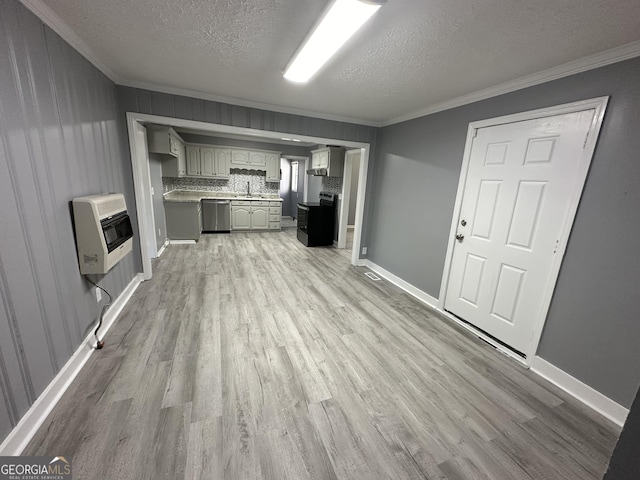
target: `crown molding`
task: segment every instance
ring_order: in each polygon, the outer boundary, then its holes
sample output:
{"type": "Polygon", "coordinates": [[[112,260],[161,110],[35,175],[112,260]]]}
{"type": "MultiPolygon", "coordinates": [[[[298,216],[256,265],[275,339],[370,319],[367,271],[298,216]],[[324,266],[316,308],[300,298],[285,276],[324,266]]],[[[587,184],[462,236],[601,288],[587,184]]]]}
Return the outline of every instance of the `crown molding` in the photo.
{"type": "Polygon", "coordinates": [[[379,126],[384,127],[465,105],[519,90],[565,77],[640,56],[640,40],[626,44],[539,72],[455,98],[423,108],[412,113],[400,116],[381,122],[379,126]]]}
{"type": "Polygon", "coordinates": [[[20,0],[21,3],[61,37],[104,74],[115,83],[118,83],[119,78],[115,73],[102,62],[99,59],[95,53],[65,22],[48,6],[41,0],[20,0]]]}
{"type": "Polygon", "coordinates": [[[41,0],[20,0],[20,2],[32,12],[97,68],[115,83],[120,85],[236,105],[283,113],[375,127],[384,127],[487,99],[586,71],[640,56],[640,40],[598,53],[539,72],[426,107],[413,112],[383,121],[375,121],[329,114],[310,110],[287,107],[211,94],[199,91],[122,78],[105,65],[88,45],[50,8],[41,0]]]}
{"type": "Polygon", "coordinates": [[[218,102],[227,104],[276,112],[322,119],[374,127],[381,127],[380,122],[318,112],[311,110],[302,109],[247,100],[207,93],[201,91],[163,85],[129,79],[121,79],[118,83],[119,85],[170,94],[218,102]]]}

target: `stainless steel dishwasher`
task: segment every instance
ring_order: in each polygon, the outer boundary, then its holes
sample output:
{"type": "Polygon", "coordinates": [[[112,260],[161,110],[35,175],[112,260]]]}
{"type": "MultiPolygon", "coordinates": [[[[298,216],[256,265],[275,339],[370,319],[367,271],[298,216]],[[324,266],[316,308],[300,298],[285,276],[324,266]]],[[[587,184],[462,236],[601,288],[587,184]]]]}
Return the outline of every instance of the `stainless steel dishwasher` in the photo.
{"type": "Polygon", "coordinates": [[[202,218],[203,232],[230,232],[230,200],[214,199],[202,199],[202,218]]]}

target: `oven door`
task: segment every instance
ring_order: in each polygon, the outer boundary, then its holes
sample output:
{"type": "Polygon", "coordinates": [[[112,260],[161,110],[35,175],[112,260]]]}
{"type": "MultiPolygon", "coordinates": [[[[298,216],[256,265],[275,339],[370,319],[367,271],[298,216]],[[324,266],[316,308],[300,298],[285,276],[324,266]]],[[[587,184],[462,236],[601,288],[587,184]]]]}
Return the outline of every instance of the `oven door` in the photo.
{"type": "Polygon", "coordinates": [[[107,249],[109,253],[117,248],[133,236],[131,223],[128,215],[125,211],[113,216],[102,220],[101,223],[107,249]]]}
{"type": "Polygon", "coordinates": [[[304,205],[298,204],[298,211],[297,228],[302,231],[306,233],[308,227],[309,207],[304,205]]]}

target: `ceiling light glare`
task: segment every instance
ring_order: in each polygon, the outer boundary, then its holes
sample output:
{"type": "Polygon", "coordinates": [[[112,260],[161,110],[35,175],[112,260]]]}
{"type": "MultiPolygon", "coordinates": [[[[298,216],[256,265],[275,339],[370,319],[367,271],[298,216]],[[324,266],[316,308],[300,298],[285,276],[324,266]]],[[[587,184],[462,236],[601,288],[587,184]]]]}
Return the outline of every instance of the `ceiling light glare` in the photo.
{"type": "Polygon", "coordinates": [[[334,0],[331,5],[306,41],[293,58],[283,76],[290,81],[302,83],[307,82],[335,53],[380,7],[380,3],[367,2],[360,0],[334,0]]]}

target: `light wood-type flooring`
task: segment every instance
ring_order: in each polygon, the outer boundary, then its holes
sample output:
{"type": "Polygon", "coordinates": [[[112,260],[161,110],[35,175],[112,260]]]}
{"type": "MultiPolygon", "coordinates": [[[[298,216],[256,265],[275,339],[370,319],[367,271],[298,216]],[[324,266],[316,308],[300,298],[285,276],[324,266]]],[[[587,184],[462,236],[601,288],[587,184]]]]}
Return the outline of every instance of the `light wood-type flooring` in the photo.
{"type": "Polygon", "coordinates": [[[347,255],[332,248],[307,248],[295,240],[294,228],[279,232],[206,235],[197,245],[171,245],[155,263],[153,280],[142,283],[107,336],[105,349],[95,352],[23,454],[63,455],[72,459],[75,479],[234,479],[296,480],[461,479],[510,480],[549,479],[580,480],[601,479],[620,429],[478,339],[452,325],[391,284],[364,276],[365,268],[350,267],[347,255]]]}

